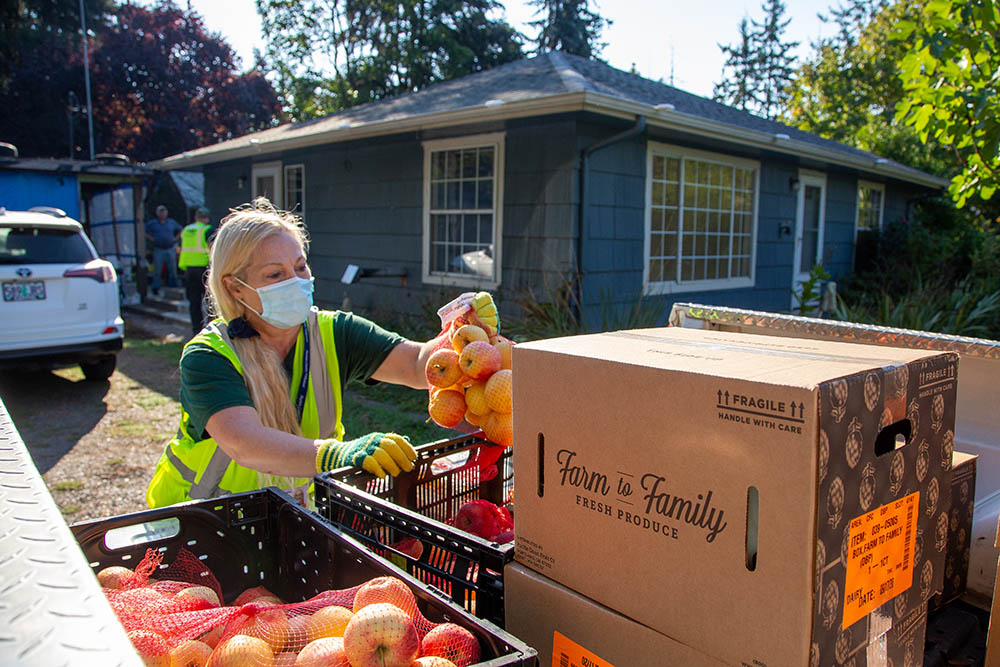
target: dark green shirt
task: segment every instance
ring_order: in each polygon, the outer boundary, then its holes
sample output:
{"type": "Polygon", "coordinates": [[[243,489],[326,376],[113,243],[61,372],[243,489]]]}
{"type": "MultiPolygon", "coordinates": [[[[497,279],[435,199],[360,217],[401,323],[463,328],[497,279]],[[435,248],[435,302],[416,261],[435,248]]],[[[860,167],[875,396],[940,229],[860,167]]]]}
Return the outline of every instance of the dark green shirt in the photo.
{"type": "MultiPolygon", "coordinates": [[[[204,431],[208,418],[226,408],[238,406],[254,407],[249,390],[243,377],[224,356],[205,344],[193,343],[185,347],[180,362],[180,374],[181,380],[180,399],[183,408],[189,415],[189,432],[193,437],[200,432],[202,440],[210,436],[204,431]]],[[[339,368],[341,390],[345,390],[351,381],[370,382],[371,375],[376,371],[394,347],[406,339],[362,317],[339,311],[333,311],[333,332],[339,368]]],[[[295,350],[294,346],[284,361],[285,369],[290,378],[295,350]]]]}

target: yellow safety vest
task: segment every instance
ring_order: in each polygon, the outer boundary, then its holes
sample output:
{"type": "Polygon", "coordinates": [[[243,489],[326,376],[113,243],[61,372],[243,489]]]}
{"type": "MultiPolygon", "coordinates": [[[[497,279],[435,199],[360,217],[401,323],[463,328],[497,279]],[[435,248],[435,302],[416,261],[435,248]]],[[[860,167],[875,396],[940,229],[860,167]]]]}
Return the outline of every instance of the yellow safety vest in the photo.
{"type": "Polygon", "coordinates": [[[189,267],[201,267],[209,265],[209,247],[207,236],[211,226],[205,223],[195,222],[184,227],[181,234],[181,247],[178,262],[179,268],[183,270],[189,267]]]}
{"type": "MultiPolygon", "coordinates": [[[[191,500],[197,500],[273,486],[288,489],[310,485],[311,478],[278,477],[244,467],[232,460],[213,439],[195,440],[200,434],[189,432],[189,414],[183,410],[177,436],[167,444],[147,489],[146,500],[149,507],[154,508],[191,500]]],[[[333,335],[333,313],[313,309],[307,321],[309,333],[309,372],[306,396],[300,424],[303,437],[343,439],[342,402],[339,368],[333,335]]],[[[217,318],[186,344],[199,343],[208,345],[228,359],[242,375],[242,366],[227,334],[225,321],[217,318]]],[[[296,342],[289,398],[294,402],[302,377],[304,338],[301,329],[296,342]]]]}

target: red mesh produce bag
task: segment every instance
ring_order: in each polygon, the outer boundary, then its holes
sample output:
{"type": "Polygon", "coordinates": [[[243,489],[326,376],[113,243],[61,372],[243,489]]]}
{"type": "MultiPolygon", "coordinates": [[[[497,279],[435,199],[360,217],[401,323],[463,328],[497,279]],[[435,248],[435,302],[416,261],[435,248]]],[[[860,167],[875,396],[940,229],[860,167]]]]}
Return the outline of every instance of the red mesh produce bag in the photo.
{"type": "Polygon", "coordinates": [[[478,320],[471,305],[472,293],[465,293],[437,311],[443,324],[425,368],[428,384],[428,414],[438,426],[471,432],[481,429],[483,437],[501,446],[496,448],[481,448],[472,464],[491,477],[496,475],[495,463],[505,447],[513,445],[511,407],[512,372],[510,366],[510,352],[514,343],[478,320]]]}
{"type": "Polygon", "coordinates": [[[452,623],[435,624],[422,615],[413,592],[404,581],[395,577],[378,577],[350,589],[326,591],[302,602],[283,603],[263,586],[249,588],[236,598],[250,601],[240,605],[212,606],[209,600],[180,593],[215,579],[192,554],[183,552],[168,567],[161,567],[162,553],[149,550],[126,589],[104,590],[139,654],[147,664],[224,666],[325,665],[410,664],[420,656],[441,656],[461,667],[480,661],[479,640],[468,630],[452,623]],[[152,572],[170,578],[150,579],[152,572]]]}

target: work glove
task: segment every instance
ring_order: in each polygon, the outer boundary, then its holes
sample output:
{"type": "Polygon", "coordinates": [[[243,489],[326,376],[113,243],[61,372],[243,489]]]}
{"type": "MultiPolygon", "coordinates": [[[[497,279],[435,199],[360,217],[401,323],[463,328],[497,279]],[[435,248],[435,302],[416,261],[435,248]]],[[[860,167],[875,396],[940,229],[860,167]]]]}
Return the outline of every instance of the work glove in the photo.
{"type": "Polygon", "coordinates": [[[488,333],[494,334],[499,332],[500,328],[498,310],[490,293],[484,291],[480,291],[473,296],[470,301],[470,305],[476,318],[482,323],[491,327],[493,331],[488,333]]]}
{"type": "Polygon", "coordinates": [[[359,467],[383,479],[388,474],[395,477],[402,471],[410,471],[417,456],[416,451],[405,437],[394,433],[374,432],[356,439],[343,442],[332,439],[323,441],[317,451],[316,462],[317,473],[351,465],[359,467]]]}

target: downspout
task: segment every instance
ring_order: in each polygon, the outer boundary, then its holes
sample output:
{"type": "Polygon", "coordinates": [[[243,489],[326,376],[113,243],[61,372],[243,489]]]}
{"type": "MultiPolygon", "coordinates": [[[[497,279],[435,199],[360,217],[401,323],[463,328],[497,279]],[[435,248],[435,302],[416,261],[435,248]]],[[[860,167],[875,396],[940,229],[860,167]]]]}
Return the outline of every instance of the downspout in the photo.
{"type": "Polygon", "coordinates": [[[587,204],[589,164],[588,158],[593,153],[614,144],[641,134],[646,129],[646,116],[638,116],[633,127],[599,141],[581,150],[579,185],[579,203],[577,231],[576,258],[577,279],[576,284],[576,302],[574,306],[574,314],[578,324],[583,325],[583,249],[586,212],[588,208],[587,204]]]}

